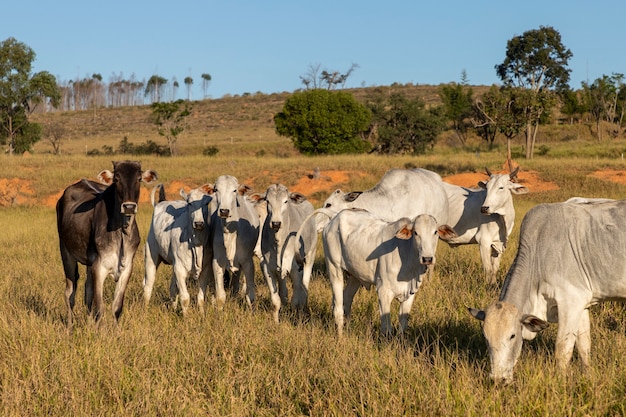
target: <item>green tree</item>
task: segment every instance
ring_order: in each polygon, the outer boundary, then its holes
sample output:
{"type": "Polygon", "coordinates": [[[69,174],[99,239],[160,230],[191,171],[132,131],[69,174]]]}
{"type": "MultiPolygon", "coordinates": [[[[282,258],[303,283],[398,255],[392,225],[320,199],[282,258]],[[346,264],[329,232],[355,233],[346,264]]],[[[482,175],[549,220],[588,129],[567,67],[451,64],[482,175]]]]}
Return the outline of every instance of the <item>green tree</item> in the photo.
{"type": "Polygon", "coordinates": [[[191,88],[193,84],[193,78],[189,76],[187,76],[186,78],[185,76],[184,82],[187,88],[187,100],[190,101],[191,101],[191,88]]]}
{"type": "Polygon", "coordinates": [[[163,87],[164,87],[168,80],[158,75],[152,75],[146,84],[144,92],[144,96],[150,96],[152,103],[157,103],[161,101],[163,87]]]}
{"type": "Polygon", "coordinates": [[[204,98],[208,97],[207,96],[207,91],[209,86],[212,79],[211,75],[207,73],[202,73],[204,74],[201,74],[202,81],[203,97],[204,98]]]}
{"type": "Polygon", "coordinates": [[[192,108],[188,102],[180,99],[173,102],[156,102],[151,105],[152,111],[151,120],[156,126],[158,134],[166,138],[170,153],[173,157],[177,154],[176,147],[179,135],[184,131],[187,126],[187,117],[190,116],[192,108]]]}
{"type": "Polygon", "coordinates": [[[588,108],[583,98],[581,97],[580,92],[574,91],[569,87],[564,90],[559,91],[558,94],[561,104],[560,110],[562,114],[568,117],[570,124],[573,124],[575,120],[580,120],[583,114],[587,112],[588,108]]]}
{"type": "Polygon", "coordinates": [[[371,129],[374,133],[377,152],[384,154],[422,154],[429,148],[434,147],[437,137],[445,128],[445,118],[442,106],[430,109],[426,109],[424,101],[419,97],[411,99],[400,93],[393,93],[387,97],[383,92],[377,92],[368,99],[368,106],[372,114],[372,124],[371,129]]]}
{"type": "Polygon", "coordinates": [[[55,77],[45,71],[31,74],[32,63],[37,55],[31,48],[13,38],[8,38],[0,44],[0,121],[1,125],[0,140],[2,144],[8,144],[8,154],[21,153],[31,149],[32,144],[40,139],[41,128],[36,124],[29,122],[29,116],[34,111],[38,104],[51,105],[55,107],[59,104],[60,94],[55,77]]]}
{"type": "Polygon", "coordinates": [[[344,92],[316,89],[297,92],[290,96],[286,101],[281,112],[277,113],[274,117],[277,134],[291,138],[296,148],[301,152],[308,155],[322,154],[356,153],[366,151],[369,145],[361,136],[369,126],[371,115],[367,108],[361,104],[350,94],[344,92]]]}
{"type": "Polygon", "coordinates": [[[445,116],[452,125],[457,137],[462,145],[466,143],[468,130],[471,126],[470,120],[473,113],[472,105],[473,103],[473,93],[472,88],[462,84],[450,83],[440,87],[440,96],[443,103],[445,116]]]}
{"type": "Polygon", "coordinates": [[[538,29],[526,31],[520,36],[515,36],[507,42],[505,61],[495,67],[497,74],[506,87],[517,87],[527,89],[530,93],[530,100],[526,101],[526,158],[532,158],[538,128],[542,115],[550,110],[550,103],[555,104],[553,89],[566,89],[571,70],[567,68],[568,61],[572,56],[571,51],[562,45],[560,33],[552,27],[542,26],[538,29]]]}
{"type": "Polygon", "coordinates": [[[596,80],[591,84],[582,82],[584,99],[591,115],[596,124],[596,129],[598,140],[602,139],[601,121],[605,121],[609,127],[609,133],[611,137],[616,138],[622,133],[623,129],[624,118],[626,111],[626,84],[624,84],[624,74],[614,73],[610,76],[604,75],[596,80]]]}

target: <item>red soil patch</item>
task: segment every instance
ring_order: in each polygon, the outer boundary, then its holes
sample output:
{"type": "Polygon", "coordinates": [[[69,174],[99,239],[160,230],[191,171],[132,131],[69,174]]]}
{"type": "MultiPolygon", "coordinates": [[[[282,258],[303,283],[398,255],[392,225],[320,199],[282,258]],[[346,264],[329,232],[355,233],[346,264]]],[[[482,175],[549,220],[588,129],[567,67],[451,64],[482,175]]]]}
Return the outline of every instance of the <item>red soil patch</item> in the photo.
{"type": "MultiPolygon", "coordinates": [[[[314,198],[315,193],[329,194],[338,188],[348,191],[348,184],[351,176],[357,175],[363,177],[367,176],[366,172],[337,170],[321,172],[319,178],[313,178],[313,175],[308,175],[301,178],[293,185],[289,187],[291,191],[299,192],[305,195],[314,203],[319,202],[314,198]]],[[[53,208],[62,194],[62,190],[37,200],[30,180],[15,178],[0,178],[0,207],[7,207],[19,205],[34,205],[41,204],[53,208]]],[[[554,190],[560,188],[556,184],[540,180],[536,172],[521,170],[518,174],[518,182],[528,187],[531,193],[554,190]]],[[[487,178],[486,173],[465,173],[444,177],[444,181],[453,184],[468,187],[477,187],[478,182],[487,178]]],[[[190,179],[174,180],[165,185],[166,197],[171,200],[179,198],[179,192],[182,187],[188,192],[193,186],[200,186],[190,179]]],[[[603,170],[589,174],[603,180],[626,184],[626,171],[616,170],[603,170]]],[[[149,203],[152,187],[145,187],[141,186],[140,203],[149,203]]],[[[270,178],[271,182],[281,182],[279,175],[271,175],[267,170],[261,174],[270,178]]],[[[243,183],[254,183],[254,179],[249,179],[243,183]]],[[[265,190],[255,190],[261,193],[265,190]]]]}

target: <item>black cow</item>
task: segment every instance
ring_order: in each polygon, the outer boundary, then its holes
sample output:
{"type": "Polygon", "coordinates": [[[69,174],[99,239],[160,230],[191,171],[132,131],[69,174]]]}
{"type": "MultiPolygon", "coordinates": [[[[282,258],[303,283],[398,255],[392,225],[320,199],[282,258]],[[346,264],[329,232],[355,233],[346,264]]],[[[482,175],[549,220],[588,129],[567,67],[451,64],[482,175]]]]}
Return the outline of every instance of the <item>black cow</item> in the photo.
{"type": "Polygon", "coordinates": [[[139,231],[135,219],[140,192],[140,182],[150,183],[158,178],[157,172],[150,170],[142,171],[140,162],[135,161],[113,162],[114,171],[104,170],[97,176],[101,183],[84,179],[66,188],[56,207],[60,249],[66,280],[65,298],[68,311],[68,327],[72,326],[77,283],[79,278],[78,262],[87,266],[84,300],[89,311],[94,313],[96,321],[100,320],[103,310],[103,289],[105,278],[110,274],[115,278],[116,284],[112,309],[116,319],[121,315],[126,287],[132,271],[133,260],[140,241],[139,231]],[[95,297],[95,307],[92,306],[95,297]]]}

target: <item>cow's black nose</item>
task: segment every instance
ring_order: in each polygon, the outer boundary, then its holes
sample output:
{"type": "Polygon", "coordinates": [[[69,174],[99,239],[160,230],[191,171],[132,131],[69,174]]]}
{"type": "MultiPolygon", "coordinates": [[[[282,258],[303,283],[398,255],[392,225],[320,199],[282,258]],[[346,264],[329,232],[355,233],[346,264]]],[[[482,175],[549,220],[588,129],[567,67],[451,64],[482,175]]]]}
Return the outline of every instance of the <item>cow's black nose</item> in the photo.
{"type": "Polygon", "coordinates": [[[137,203],[131,202],[126,202],[122,204],[121,209],[122,213],[128,215],[137,213],[137,203]]]}
{"type": "Polygon", "coordinates": [[[433,262],[433,257],[422,257],[421,259],[421,263],[425,265],[431,265],[433,262]]]}
{"type": "Polygon", "coordinates": [[[271,227],[274,231],[278,231],[279,230],[281,226],[281,222],[271,222],[271,227]]]}
{"type": "Polygon", "coordinates": [[[194,229],[201,230],[203,228],[204,224],[205,223],[201,221],[197,221],[193,223],[193,225],[194,229]]]}
{"type": "Polygon", "coordinates": [[[220,209],[219,212],[219,216],[222,218],[227,218],[229,215],[229,209],[220,209]]]}
{"type": "Polygon", "coordinates": [[[488,214],[489,207],[487,206],[482,206],[481,209],[481,213],[486,214],[488,214]]]}

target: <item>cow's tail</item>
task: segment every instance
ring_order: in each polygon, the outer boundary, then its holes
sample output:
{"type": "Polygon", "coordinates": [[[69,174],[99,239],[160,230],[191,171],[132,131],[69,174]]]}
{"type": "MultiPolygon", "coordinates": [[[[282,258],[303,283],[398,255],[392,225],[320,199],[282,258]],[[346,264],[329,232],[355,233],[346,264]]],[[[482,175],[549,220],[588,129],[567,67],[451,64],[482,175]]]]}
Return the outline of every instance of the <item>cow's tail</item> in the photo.
{"type": "Polygon", "coordinates": [[[161,202],[166,200],[164,188],[163,183],[157,183],[153,188],[151,192],[151,203],[153,207],[157,204],[161,202]],[[158,196],[157,198],[157,194],[158,192],[158,196]]]}
{"type": "Polygon", "coordinates": [[[301,270],[303,269],[306,258],[306,248],[303,248],[302,253],[305,254],[303,258],[300,252],[302,236],[301,236],[307,224],[312,221],[315,221],[316,234],[317,233],[321,232],[325,226],[329,223],[336,213],[325,208],[321,208],[314,211],[306,217],[300,226],[294,240],[295,247],[294,256],[296,262],[301,270]]]}

